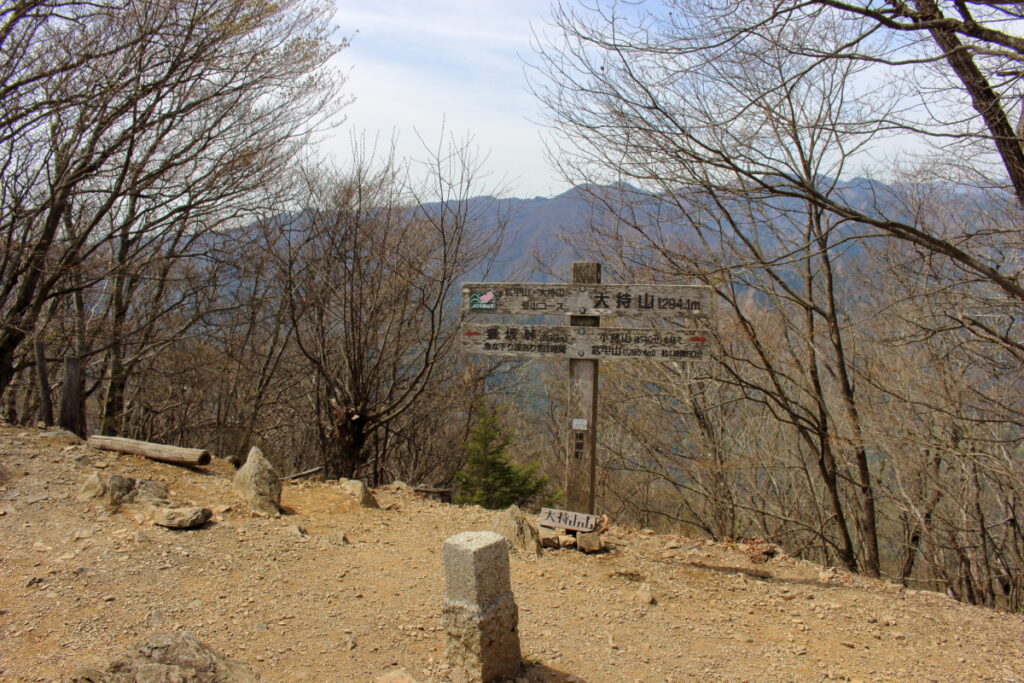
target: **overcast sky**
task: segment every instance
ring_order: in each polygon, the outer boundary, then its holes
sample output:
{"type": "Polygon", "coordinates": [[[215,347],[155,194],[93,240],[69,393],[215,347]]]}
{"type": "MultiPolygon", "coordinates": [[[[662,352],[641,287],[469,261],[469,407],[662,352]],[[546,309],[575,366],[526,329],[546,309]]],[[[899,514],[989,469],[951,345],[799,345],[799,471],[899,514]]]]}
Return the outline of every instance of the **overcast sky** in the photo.
{"type": "Polygon", "coordinates": [[[352,35],[352,46],[341,53],[339,63],[350,72],[346,89],[356,100],[347,108],[347,120],[336,136],[327,143],[326,150],[340,162],[345,162],[350,134],[362,132],[386,140],[396,133],[400,154],[414,157],[423,150],[417,134],[436,146],[442,127],[460,139],[471,134],[482,154],[488,154],[486,186],[504,185],[512,197],[553,196],[568,187],[544,162],[539,106],[527,89],[524,60],[533,60],[530,43],[531,25],[542,30],[549,11],[550,0],[390,0],[385,3],[370,3],[363,0],[336,0],[338,9],[335,19],[343,34],[352,35]]]}

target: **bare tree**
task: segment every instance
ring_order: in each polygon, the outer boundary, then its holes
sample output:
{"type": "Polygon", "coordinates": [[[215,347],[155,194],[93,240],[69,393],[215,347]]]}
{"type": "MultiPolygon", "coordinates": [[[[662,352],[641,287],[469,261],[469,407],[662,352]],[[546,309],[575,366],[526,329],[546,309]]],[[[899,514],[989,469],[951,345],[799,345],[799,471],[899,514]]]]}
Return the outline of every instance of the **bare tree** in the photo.
{"type": "Polygon", "coordinates": [[[352,476],[367,462],[367,442],[411,408],[434,381],[440,362],[451,349],[458,316],[454,289],[463,273],[495,252],[497,231],[482,224],[482,208],[467,201],[473,194],[476,161],[463,145],[437,154],[426,170],[425,185],[413,186],[392,157],[374,168],[371,159],[361,158],[350,176],[322,169],[304,175],[308,194],[305,211],[282,227],[281,277],[285,282],[296,342],[315,381],[314,404],[326,476],[352,476]]]}
{"type": "MultiPolygon", "coordinates": [[[[0,391],[8,384],[15,369],[15,354],[51,299],[91,286],[113,273],[115,296],[123,299],[129,260],[141,254],[149,261],[148,243],[169,234],[183,235],[216,228],[238,216],[256,190],[287,163],[303,142],[338,111],[340,78],[325,65],[343,44],[330,39],[331,5],[313,0],[294,0],[273,4],[218,0],[189,3],[149,0],[130,2],[30,2],[4,6],[0,36],[6,45],[0,63],[0,84],[7,89],[0,114],[0,235],[0,391]],[[100,253],[113,241],[107,268],[95,268],[100,253]]],[[[114,314],[123,317],[125,301],[115,304],[114,314]]],[[[119,380],[113,379],[115,405],[119,380]]]]}

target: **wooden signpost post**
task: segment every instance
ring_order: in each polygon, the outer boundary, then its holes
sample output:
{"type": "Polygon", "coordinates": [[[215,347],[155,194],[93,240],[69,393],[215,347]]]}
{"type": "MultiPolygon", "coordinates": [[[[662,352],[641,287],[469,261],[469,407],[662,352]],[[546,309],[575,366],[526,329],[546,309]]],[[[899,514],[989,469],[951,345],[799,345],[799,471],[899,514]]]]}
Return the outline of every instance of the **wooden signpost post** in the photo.
{"type": "Polygon", "coordinates": [[[685,285],[601,284],[600,264],[586,261],[573,263],[572,283],[465,283],[462,288],[465,319],[459,333],[464,350],[475,354],[567,358],[569,362],[569,438],[566,464],[565,503],[569,511],[594,515],[596,472],[598,360],[698,361],[706,358],[711,305],[711,288],[685,285]],[[601,320],[620,317],[677,322],[677,328],[658,330],[601,326],[601,320]],[[569,316],[569,325],[545,325],[487,322],[487,317],[508,316],[569,316]]]}

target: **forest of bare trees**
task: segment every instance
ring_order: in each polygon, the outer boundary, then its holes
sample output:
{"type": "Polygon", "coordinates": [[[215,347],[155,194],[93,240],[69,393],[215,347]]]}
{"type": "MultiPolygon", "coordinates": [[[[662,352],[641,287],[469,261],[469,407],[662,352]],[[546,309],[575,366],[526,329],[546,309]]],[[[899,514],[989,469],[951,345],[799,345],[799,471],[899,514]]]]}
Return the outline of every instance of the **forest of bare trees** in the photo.
{"type": "Polygon", "coordinates": [[[5,421],[13,424],[57,423],[80,434],[100,433],[208,448],[224,458],[240,459],[254,442],[266,446],[284,469],[321,465],[328,476],[450,481],[483,380],[458,365],[450,351],[454,326],[452,292],[465,271],[493,255],[501,221],[484,225],[465,200],[485,190],[476,186],[477,161],[468,144],[441,142],[414,171],[390,150],[355,141],[344,168],[317,160],[315,143],[341,123],[349,96],[332,58],[348,45],[332,24],[334,4],[320,0],[252,1],[103,0],[99,2],[28,0],[0,7],[0,156],[3,176],[0,191],[0,383],[5,421]]]}
{"type": "Polygon", "coordinates": [[[594,188],[594,224],[577,239],[623,281],[698,282],[714,287],[718,301],[716,360],[711,367],[637,367],[603,383],[619,400],[604,401],[606,504],[650,523],[685,524],[717,538],[764,537],[817,561],[949,592],[972,603],[1024,607],[1024,464],[1021,451],[1022,271],[1022,79],[1024,72],[1023,12],[1016,2],[683,1],[560,5],[551,28],[537,37],[542,60],[532,84],[562,142],[551,151],[566,176],[594,188]]]}
{"type": "MultiPolygon", "coordinates": [[[[536,39],[540,62],[530,80],[553,129],[551,155],[566,178],[590,194],[590,224],[565,227],[577,252],[603,264],[606,282],[704,283],[715,291],[714,361],[700,364],[617,364],[601,369],[599,509],[622,523],[690,531],[718,539],[765,538],[804,558],[951,594],[975,604],[1024,610],[1024,374],[1022,224],[1024,200],[1024,14],[1015,2],[667,0],[657,2],[563,3],[536,39]]],[[[199,447],[236,461],[258,443],[286,473],[323,466],[325,477],[451,485],[478,410],[496,405],[521,462],[537,461],[555,483],[563,472],[565,363],[482,363],[455,352],[459,283],[501,252],[503,218],[479,198],[480,159],[462,142],[423,151],[428,162],[412,169],[389,149],[357,141],[343,167],[315,160],[315,142],[344,117],[345,79],[330,61],[348,44],[331,24],[334,4],[316,0],[25,0],[0,6],[0,403],[7,424],[60,424],[68,429],[199,447]]]]}

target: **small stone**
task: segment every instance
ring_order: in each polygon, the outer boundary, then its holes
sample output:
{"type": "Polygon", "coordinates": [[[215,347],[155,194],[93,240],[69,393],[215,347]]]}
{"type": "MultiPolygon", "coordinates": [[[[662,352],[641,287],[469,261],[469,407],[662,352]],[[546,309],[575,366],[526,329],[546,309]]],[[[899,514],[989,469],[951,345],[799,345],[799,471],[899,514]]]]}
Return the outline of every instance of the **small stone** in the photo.
{"type": "Polygon", "coordinates": [[[296,536],[301,537],[307,536],[307,532],[306,528],[302,525],[298,523],[293,523],[288,526],[289,532],[296,536]]]}
{"type": "Polygon", "coordinates": [[[328,542],[334,545],[341,546],[345,546],[351,544],[345,533],[340,531],[329,534],[327,538],[328,542]]]}
{"type": "Polygon", "coordinates": [[[154,505],[167,505],[170,494],[169,490],[163,485],[155,481],[149,480],[134,480],[134,491],[131,500],[133,502],[144,503],[154,505]]]}
{"type": "Polygon", "coordinates": [[[755,564],[760,564],[768,562],[771,559],[781,554],[780,548],[770,543],[756,543],[749,546],[746,550],[746,554],[749,560],[755,564]]]}
{"type": "Polygon", "coordinates": [[[211,510],[199,507],[164,508],[152,508],[154,524],[168,528],[185,529],[198,527],[204,525],[211,518],[211,510]]]}
{"type": "Polygon", "coordinates": [[[165,615],[159,610],[152,610],[147,616],[146,621],[146,625],[151,628],[155,627],[164,622],[166,619],[165,615]]]}
{"type": "Polygon", "coordinates": [[[656,599],[654,596],[650,585],[644,582],[639,588],[634,595],[634,599],[637,604],[644,605],[651,605],[656,604],[656,599]]]}
{"type": "Polygon", "coordinates": [[[559,534],[557,530],[549,527],[540,526],[539,529],[539,538],[542,547],[553,548],[559,548],[559,534]]]}
{"type": "Polygon", "coordinates": [[[582,551],[586,553],[596,553],[604,550],[604,546],[601,534],[597,532],[588,532],[584,533],[578,533],[576,538],[577,542],[577,547],[582,551]]]}
{"type": "Polygon", "coordinates": [[[568,534],[559,534],[558,536],[559,548],[572,548],[576,547],[577,543],[576,537],[572,535],[568,534]]]}
{"type": "Polygon", "coordinates": [[[85,481],[81,487],[76,497],[79,502],[83,502],[104,496],[108,490],[106,484],[98,472],[93,472],[85,481]]]}
{"type": "Polygon", "coordinates": [[[78,530],[74,532],[72,539],[75,541],[89,538],[93,536],[93,529],[84,528],[78,530]]]}
{"type": "Polygon", "coordinates": [[[134,498],[136,487],[136,482],[134,479],[115,474],[108,476],[107,487],[107,497],[109,502],[113,505],[119,505],[125,503],[131,502],[134,498]]]}
{"type": "Polygon", "coordinates": [[[416,683],[415,679],[403,670],[399,669],[397,670],[391,671],[374,678],[374,683],[416,683]]]}

